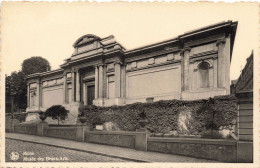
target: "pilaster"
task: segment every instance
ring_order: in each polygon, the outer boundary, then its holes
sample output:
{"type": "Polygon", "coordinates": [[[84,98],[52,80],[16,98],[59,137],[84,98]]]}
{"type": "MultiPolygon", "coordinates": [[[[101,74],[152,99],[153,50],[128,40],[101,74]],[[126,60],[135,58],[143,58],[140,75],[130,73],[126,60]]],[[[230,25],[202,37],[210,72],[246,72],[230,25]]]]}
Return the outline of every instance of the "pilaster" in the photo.
{"type": "Polygon", "coordinates": [[[95,66],[95,98],[96,100],[99,96],[99,73],[98,66],[95,66]]]}
{"type": "Polygon", "coordinates": [[[76,87],[76,101],[79,102],[80,102],[80,82],[81,84],[80,77],[80,73],[78,68],[76,71],[76,85],[75,83],[76,87]]]}
{"type": "Polygon", "coordinates": [[[190,64],[189,77],[189,82],[190,80],[189,85],[189,90],[192,90],[193,88],[193,84],[194,70],[194,63],[192,63],[190,64]]]}
{"type": "Polygon", "coordinates": [[[30,108],[30,84],[27,84],[27,108],[30,108]]]}
{"type": "Polygon", "coordinates": [[[72,86],[71,91],[71,102],[74,102],[75,100],[75,73],[73,70],[71,73],[71,88],[72,86]]]}
{"type": "Polygon", "coordinates": [[[103,66],[103,98],[108,98],[107,85],[108,81],[107,80],[107,66],[105,63],[103,66]]]}
{"type": "Polygon", "coordinates": [[[67,75],[65,72],[63,75],[63,103],[66,104],[67,102],[67,89],[68,91],[67,86],[67,75]]]}
{"type": "Polygon", "coordinates": [[[98,97],[100,98],[103,98],[103,90],[104,88],[103,87],[104,83],[103,78],[104,74],[103,69],[103,65],[99,65],[98,68],[99,72],[98,79],[99,77],[98,84],[99,82],[98,87],[98,91],[99,89],[98,93],[98,97]]]}
{"type": "Polygon", "coordinates": [[[114,63],[115,65],[115,97],[117,98],[121,97],[121,65],[122,63],[118,61],[114,63]]]}
{"type": "Polygon", "coordinates": [[[124,64],[121,68],[121,97],[126,97],[126,71],[125,73],[126,69],[126,67],[124,64]]]}
{"type": "Polygon", "coordinates": [[[212,63],[209,68],[209,82],[208,80],[209,84],[209,87],[212,88],[213,88],[214,82],[214,70],[212,65],[211,67],[212,63]]]}
{"type": "Polygon", "coordinates": [[[217,42],[216,44],[218,48],[218,87],[222,87],[223,88],[225,84],[225,67],[224,62],[225,64],[224,55],[225,53],[224,52],[225,42],[227,42],[223,39],[218,41],[217,42]]]}
{"type": "Polygon", "coordinates": [[[37,92],[36,90],[37,95],[36,106],[40,111],[41,99],[41,93],[40,88],[41,90],[40,81],[37,81],[36,84],[37,92]]]}
{"type": "Polygon", "coordinates": [[[218,62],[217,59],[213,59],[213,75],[214,73],[213,77],[214,75],[213,83],[213,87],[216,88],[217,88],[217,82],[218,84],[217,80],[218,82],[218,76],[217,78],[218,72],[217,66],[218,62]]]}
{"type": "Polygon", "coordinates": [[[182,90],[184,91],[189,90],[189,62],[190,52],[191,48],[187,47],[188,48],[184,48],[181,52],[182,58],[181,62],[182,64],[182,90]]]}
{"type": "Polygon", "coordinates": [[[87,93],[88,95],[87,90],[87,85],[85,84],[83,84],[83,99],[84,105],[87,105],[87,93]]]}
{"type": "Polygon", "coordinates": [[[231,35],[228,35],[226,39],[225,47],[224,52],[225,72],[225,87],[227,91],[227,94],[230,94],[230,53],[231,55],[230,48],[230,40],[231,36],[230,38],[231,35]]]}

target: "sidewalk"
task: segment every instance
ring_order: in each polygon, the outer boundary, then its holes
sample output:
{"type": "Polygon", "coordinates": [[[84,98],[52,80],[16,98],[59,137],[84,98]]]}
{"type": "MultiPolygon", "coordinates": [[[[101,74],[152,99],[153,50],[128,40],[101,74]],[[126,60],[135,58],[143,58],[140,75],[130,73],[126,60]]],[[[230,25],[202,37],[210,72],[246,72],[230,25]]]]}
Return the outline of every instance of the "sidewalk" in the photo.
{"type": "Polygon", "coordinates": [[[6,133],[6,138],[9,139],[13,139],[21,141],[31,142],[39,144],[41,144],[69,149],[83,152],[92,153],[101,155],[114,157],[133,161],[140,162],[191,162],[195,163],[210,162],[216,163],[217,161],[212,160],[200,159],[189,157],[176,155],[159,153],[155,152],[143,151],[139,151],[134,149],[118,147],[105,145],[95,144],[93,143],[79,142],[68,140],[48,137],[44,137],[32,135],[24,134],[10,133],[6,133]]]}

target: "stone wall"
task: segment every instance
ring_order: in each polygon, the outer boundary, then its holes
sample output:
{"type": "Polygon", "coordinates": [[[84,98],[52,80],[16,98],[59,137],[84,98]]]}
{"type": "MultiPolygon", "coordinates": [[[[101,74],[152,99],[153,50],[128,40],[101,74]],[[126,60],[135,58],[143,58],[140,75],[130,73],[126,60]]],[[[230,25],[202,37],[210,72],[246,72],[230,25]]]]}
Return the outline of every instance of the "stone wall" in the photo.
{"type": "Polygon", "coordinates": [[[210,139],[206,139],[184,138],[159,138],[151,137],[149,138],[148,139],[147,146],[147,150],[149,151],[165,153],[180,155],[189,156],[199,158],[215,160],[223,162],[237,162],[237,142],[235,141],[230,140],[210,139]]]}
{"type": "Polygon", "coordinates": [[[76,136],[76,127],[47,127],[49,128],[45,128],[43,132],[44,136],[59,138],[66,139],[75,140],[76,136]]]}
{"type": "Polygon", "coordinates": [[[33,124],[23,124],[25,125],[21,124],[17,124],[19,125],[14,125],[14,131],[15,133],[19,133],[28,134],[37,135],[37,125],[33,124]]]}
{"type": "Polygon", "coordinates": [[[140,150],[147,150],[147,138],[148,134],[143,132],[130,132],[112,131],[85,131],[85,142],[89,142],[93,143],[104,144],[108,145],[124,147],[137,149],[140,150]]]}

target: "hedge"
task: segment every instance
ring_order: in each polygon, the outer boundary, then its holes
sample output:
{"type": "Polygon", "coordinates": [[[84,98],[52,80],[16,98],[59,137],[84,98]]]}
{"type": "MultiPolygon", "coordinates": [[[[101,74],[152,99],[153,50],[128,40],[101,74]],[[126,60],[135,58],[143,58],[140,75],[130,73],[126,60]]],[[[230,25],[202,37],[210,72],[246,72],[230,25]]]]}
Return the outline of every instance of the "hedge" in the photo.
{"type": "Polygon", "coordinates": [[[134,131],[140,127],[138,122],[140,118],[140,114],[143,113],[145,114],[148,121],[146,128],[151,132],[156,132],[167,133],[171,131],[177,130],[178,126],[178,118],[180,111],[187,110],[191,111],[193,120],[189,128],[191,132],[200,132],[211,127],[214,129],[218,129],[221,127],[227,127],[233,124],[236,119],[237,114],[238,110],[237,105],[237,99],[233,96],[216,96],[216,97],[208,99],[190,101],[178,100],[163,100],[155,102],[147,103],[138,103],[130,104],[123,106],[100,107],[92,105],[88,106],[84,106],[79,108],[79,117],[85,116],[87,120],[87,124],[92,128],[96,125],[105,123],[106,122],[113,122],[118,126],[120,130],[127,131],[134,131]],[[212,114],[214,111],[214,119],[212,119],[212,114]]]}

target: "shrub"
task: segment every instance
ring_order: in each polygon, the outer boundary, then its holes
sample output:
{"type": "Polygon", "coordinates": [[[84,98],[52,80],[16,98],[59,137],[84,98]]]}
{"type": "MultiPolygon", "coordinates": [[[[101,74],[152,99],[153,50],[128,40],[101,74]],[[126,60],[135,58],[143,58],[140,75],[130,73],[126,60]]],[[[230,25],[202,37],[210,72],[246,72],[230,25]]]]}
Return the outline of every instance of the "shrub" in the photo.
{"type": "Polygon", "coordinates": [[[155,102],[147,103],[138,103],[130,104],[123,106],[102,107],[98,107],[93,105],[89,106],[84,106],[79,108],[79,117],[85,116],[87,120],[87,124],[92,128],[97,124],[102,124],[106,122],[113,122],[118,126],[120,130],[129,131],[134,131],[140,127],[138,122],[142,113],[146,116],[148,123],[145,127],[151,132],[155,132],[167,133],[174,130],[178,131],[178,119],[179,113],[183,110],[188,109],[191,111],[193,119],[195,120],[188,124],[188,128],[191,129],[191,133],[198,134],[205,130],[213,128],[217,129],[221,126],[227,126],[231,125],[236,118],[237,112],[237,105],[236,98],[232,96],[219,96],[211,99],[205,100],[184,101],[182,100],[163,100],[155,102]],[[214,110],[214,119],[210,118],[212,110],[214,110]]]}
{"type": "Polygon", "coordinates": [[[53,117],[51,118],[55,120],[56,119],[58,120],[58,124],[59,126],[59,122],[60,120],[64,120],[68,117],[68,113],[69,111],[65,109],[66,108],[61,105],[54,105],[52,106],[46,110],[45,115],[48,117],[53,117]]]}

